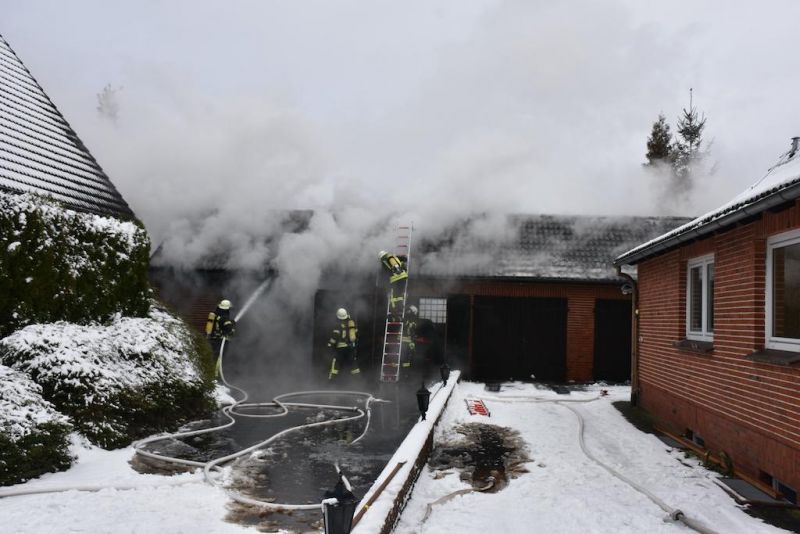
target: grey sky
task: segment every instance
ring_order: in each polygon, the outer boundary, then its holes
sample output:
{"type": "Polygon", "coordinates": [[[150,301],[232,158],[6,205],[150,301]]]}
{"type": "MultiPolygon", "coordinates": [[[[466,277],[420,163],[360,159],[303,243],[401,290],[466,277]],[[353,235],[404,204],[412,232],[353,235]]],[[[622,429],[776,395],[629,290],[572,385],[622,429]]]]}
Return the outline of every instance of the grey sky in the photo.
{"type": "Polygon", "coordinates": [[[557,213],[654,213],[661,204],[656,179],[642,171],[645,138],[659,111],[673,124],[688,99],[688,87],[694,87],[696,105],[708,115],[707,139],[712,139],[717,171],[700,185],[684,213],[695,214],[720,204],[759,178],[800,130],[800,57],[795,46],[800,3],[790,0],[764,2],[518,1],[258,1],[214,2],[0,1],[0,31],[42,84],[157,239],[176,218],[222,204],[239,213],[262,207],[322,207],[334,203],[351,205],[355,213],[377,209],[413,211],[432,221],[476,210],[557,213]],[[119,88],[120,117],[116,126],[97,117],[95,95],[108,83],[119,88]]]}

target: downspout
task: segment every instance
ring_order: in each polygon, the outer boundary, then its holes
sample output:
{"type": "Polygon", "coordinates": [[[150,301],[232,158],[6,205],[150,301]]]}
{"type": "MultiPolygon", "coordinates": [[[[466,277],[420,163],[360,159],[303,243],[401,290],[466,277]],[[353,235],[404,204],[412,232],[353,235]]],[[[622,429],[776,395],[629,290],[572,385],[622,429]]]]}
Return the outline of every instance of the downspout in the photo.
{"type": "Polygon", "coordinates": [[[639,322],[638,318],[639,314],[638,301],[638,286],[637,282],[633,277],[626,273],[622,272],[620,264],[616,268],[617,275],[628,280],[632,287],[631,320],[631,392],[630,401],[632,406],[638,406],[639,398],[639,352],[638,348],[639,334],[639,322]]]}

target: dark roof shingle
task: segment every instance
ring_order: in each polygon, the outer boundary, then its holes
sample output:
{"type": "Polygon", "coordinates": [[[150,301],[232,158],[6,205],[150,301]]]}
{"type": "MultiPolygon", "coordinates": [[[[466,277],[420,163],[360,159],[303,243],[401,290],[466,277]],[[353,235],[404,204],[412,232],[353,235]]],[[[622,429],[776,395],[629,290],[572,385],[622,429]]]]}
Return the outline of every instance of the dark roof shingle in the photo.
{"type": "Polygon", "coordinates": [[[134,218],[133,212],[70,126],[3,37],[0,34],[0,190],[20,193],[31,192],[50,196],[72,209],[125,218],[134,218]]]}
{"type": "Polygon", "coordinates": [[[462,232],[445,239],[430,238],[422,241],[413,260],[418,275],[441,277],[491,277],[551,280],[600,281],[615,281],[619,279],[612,264],[614,258],[632,246],[652,238],[683,224],[690,219],[677,217],[598,217],[576,216],[510,216],[505,230],[489,239],[474,238],[468,222],[462,232]]]}

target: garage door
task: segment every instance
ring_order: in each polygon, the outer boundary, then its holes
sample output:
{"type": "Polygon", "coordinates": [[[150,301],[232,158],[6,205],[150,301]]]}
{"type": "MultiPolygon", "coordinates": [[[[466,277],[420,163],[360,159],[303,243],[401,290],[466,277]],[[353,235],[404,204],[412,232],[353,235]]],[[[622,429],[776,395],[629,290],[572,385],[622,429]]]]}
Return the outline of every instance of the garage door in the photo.
{"type": "Polygon", "coordinates": [[[472,376],[479,380],[531,380],[532,375],[538,380],[559,382],[564,380],[566,367],[566,341],[567,299],[540,298],[475,297],[474,305],[472,376]]]}

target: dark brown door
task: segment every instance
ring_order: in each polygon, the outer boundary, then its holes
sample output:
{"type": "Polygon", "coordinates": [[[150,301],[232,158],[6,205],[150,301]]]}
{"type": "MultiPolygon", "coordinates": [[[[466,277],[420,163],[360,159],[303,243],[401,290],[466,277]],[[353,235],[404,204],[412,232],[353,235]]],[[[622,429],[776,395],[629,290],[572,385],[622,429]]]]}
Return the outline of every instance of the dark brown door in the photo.
{"type": "Polygon", "coordinates": [[[480,380],[536,380],[560,382],[565,379],[567,306],[566,299],[547,298],[476,297],[474,303],[473,364],[473,378],[480,380]]]}
{"type": "Polygon", "coordinates": [[[627,300],[607,300],[597,299],[595,307],[594,364],[594,379],[610,382],[624,382],[630,379],[631,355],[631,302],[627,300]]]}

